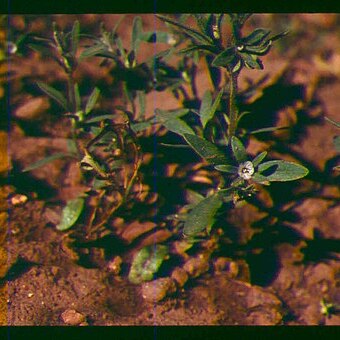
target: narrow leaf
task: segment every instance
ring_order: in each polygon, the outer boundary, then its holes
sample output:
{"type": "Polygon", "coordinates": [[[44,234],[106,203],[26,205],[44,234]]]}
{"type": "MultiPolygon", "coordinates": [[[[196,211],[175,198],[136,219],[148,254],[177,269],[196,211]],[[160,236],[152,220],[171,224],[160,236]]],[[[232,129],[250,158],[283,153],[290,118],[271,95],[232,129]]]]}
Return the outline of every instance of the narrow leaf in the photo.
{"type": "Polygon", "coordinates": [[[84,198],[75,198],[77,199],[70,200],[64,208],[62,212],[61,220],[59,224],[56,227],[58,230],[63,231],[68,229],[74,225],[78,219],[84,207],[84,198]]]}
{"type": "Polygon", "coordinates": [[[87,101],[85,110],[85,114],[86,114],[90,113],[93,109],[95,105],[96,104],[99,97],[100,91],[97,87],[95,87],[87,101]]]}
{"type": "Polygon", "coordinates": [[[337,122],[330,118],[325,116],[325,120],[326,120],[338,128],[340,128],[340,122],[337,122]]]}
{"type": "Polygon", "coordinates": [[[194,131],[182,120],[178,118],[172,118],[174,119],[170,119],[164,122],[163,125],[170,131],[180,135],[189,134],[194,134],[194,131]]]}
{"type": "Polygon", "coordinates": [[[251,69],[263,69],[263,67],[261,63],[260,63],[258,58],[255,56],[251,54],[246,53],[242,53],[240,54],[246,66],[247,67],[251,69]]]}
{"type": "Polygon", "coordinates": [[[234,156],[238,163],[242,163],[244,162],[248,159],[246,150],[241,142],[237,137],[233,136],[231,139],[231,143],[232,149],[234,156]]]}
{"type": "Polygon", "coordinates": [[[197,43],[206,44],[206,43],[211,44],[212,42],[211,38],[205,35],[178,22],[167,17],[160,15],[156,15],[158,18],[174,26],[179,28],[183,33],[196,41],[197,43]]]}
{"type": "Polygon", "coordinates": [[[268,36],[270,33],[270,31],[265,29],[259,28],[257,29],[256,29],[250,34],[246,37],[242,39],[243,42],[250,45],[258,45],[262,43],[268,36]]]}
{"type": "Polygon", "coordinates": [[[146,98],[145,92],[143,91],[137,91],[138,100],[139,104],[139,114],[140,118],[144,118],[145,114],[146,98]]]}
{"type": "Polygon", "coordinates": [[[80,21],[76,20],[73,25],[73,26],[71,34],[71,49],[74,57],[77,51],[79,40],[80,27],[79,22],[80,21]]]}
{"type": "Polygon", "coordinates": [[[257,167],[262,161],[266,156],[267,154],[267,152],[265,151],[261,153],[256,156],[252,161],[254,167],[257,167]]]}
{"type": "Polygon", "coordinates": [[[138,49],[140,42],[140,35],[142,31],[142,21],[141,17],[138,16],[134,18],[133,22],[132,33],[131,46],[132,50],[136,53],[138,49]]]}
{"type": "Polygon", "coordinates": [[[202,100],[201,105],[199,110],[199,114],[200,118],[203,128],[204,128],[209,119],[211,119],[211,117],[209,117],[212,104],[212,97],[210,91],[206,90],[204,94],[202,100]]]}
{"type": "Polygon", "coordinates": [[[151,122],[146,121],[144,122],[132,123],[131,126],[132,131],[136,133],[147,129],[148,127],[149,129],[152,125],[151,122]]]}
{"type": "Polygon", "coordinates": [[[275,181],[290,181],[302,178],[308,174],[309,170],[303,166],[295,163],[282,160],[275,160],[262,163],[258,166],[258,173],[263,176],[265,176],[267,180],[272,182],[275,181]]]}
{"type": "Polygon", "coordinates": [[[218,170],[222,172],[225,172],[235,174],[237,174],[238,170],[238,168],[234,166],[225,164],[221,165],[217,165],[214,167],[217,171],[218,170]]]}
{"type": "Polygon", "coordinates": [[[129,281],[135,284],[139,284],[145,281],[149,281],[153,279],[154,275],[158,270],[161,265],[168,255],[169,250],[167,246],[161,245],[155,244],[157,245],[148,246],[141,249],[135,256],[132,263],[128,276],[129,281]]]}
{"type": "Polygon", "coordinates": [[[91,118],[86,119],[85,122],[89,124],[103,121],[106,119],[112,119],[116,117],[116,115],[112,114],[105,114],[103,115],[95,116],[91,118]]]}
{"type": "Polygon", "coordinates": [[[335,138],[334,136],[333,143],[335,148],[337,152],[340,152],[340,136],[336,136],[335,138]]]}
{"type": "Polygon", "coordinates": [[[189,213],[185,223],[183,233],[188,236],[192,236],[203,231],[203,230],[210,229],[214,222],[214,217],[217,211],[222,204],[222,202],[218,194],[206,198],[199,202],[189,213]]]}
{"type": "Polygon", "coordinates": [[[72,155],[65,153],[56,153],[52,155],[42,159],[38,161],[31,164],[23,169],[22,172],[26,172],[34,170],[47,164],[57,159],[61,159],[66,157],[70,157],[72,155]]]}
{"type": "Polygon", "coordinates": [[[184,134],[184,137],[186,141],[195,151],[195,152],[209,163],[215,165],[222,164],[226,164],[229,162],[226,156],[219,150],[217,146],[202,138],[192,134],[184,134]]]}
{"type": "Polygon", "coordinates": [[[250,132],[248,133],[251,134],[255,134],[259,133],[272,132],[280,130],[288,129],[290,127],[286,126],[279,127],[273,126],[275,127],[269,127],[257,129],[250,132]]]}
{"type": "Polygon", "coordinates": [[[155,111],[156,119],[155,119],[157,123],[162,123],[170,119],[177,118],[181,117],[185,115],[189,112],[189,109],[182,109],[165,111],[165,110],[156,109],[155,111]]]}
{"type": "Polygon", "coordinates": [[[47,95],[54,100],[67,111],[68,111],[67,105],[67,101],[63,94],[59,91],[48,85],[42,82],[38,81],[37,84],[38,87],[47,95]]]}
{"type": "Polygon", "coordinates": [[[107,51],[107,50],[106,46],[101,43],[99,43],[84,49],[80,55],[79,59],[80,61],[86,58],[87,58],[98,55],[107,51]]]}
{"type": "Polygon", "coordinates": [[[212,62],[211,65],[215,67],[224,67],[232,63],[236,57],[236,55],[234,47],[229,47],[224,51],[217,55],[212,62]]]}

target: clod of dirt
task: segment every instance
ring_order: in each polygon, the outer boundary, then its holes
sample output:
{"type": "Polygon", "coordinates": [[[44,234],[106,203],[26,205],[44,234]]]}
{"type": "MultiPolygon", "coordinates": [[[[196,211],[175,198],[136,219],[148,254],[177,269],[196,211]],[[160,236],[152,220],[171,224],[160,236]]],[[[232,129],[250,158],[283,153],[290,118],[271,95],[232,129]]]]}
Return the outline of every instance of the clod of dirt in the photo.
{"type": "Polygon", "coordinates": [[[30,120],[39,118],[44,112],[50,108],[50,104],[48,99],[44,97],[36,97],[38,98],[33,98],[28,100],[22,105],[17,108],[13,113],[14,116],[21,119],[26,120],[30,120]]]}
{"type": "Polygon", "coordinates": [[[109,271],[115,275],[117,275],[119,274],[121,270],[121,266],[123,262],[122,258],[120,256],[116,256],[108,263],[107,267],[109,271]]]}
{"type": "Polygon", "coordinates": [[[171,277],[177,284],[179,287],[183,287],[187,281],[189,277],[186,271],[183,269],[179,267],[176,267],[172,272],[171,277]]]}
{"type": "Polygon", "coordinates": [[[64,323],[70,325],[74,326],[82,324],[85,322],[86,322],[86,317],[82,314],[72,309],[68,309],[61,314],[61,317],[64,323]]]}
{"type": "Polygon", "coordinates": [[[159,279],[144,283],[142,286],[142,295],[145,300],[149,302],[158,302],[165,298],[166,296],[171,294],[175,292],[176,290],[176,286],[174,280],[170,278],[161,278],[159,279]]]}
{"type": "Polygon", "coordinates": [[[190,259],[184,264],[183,268],[189,275],[190,277],[195,278],[208,271],[209,269],[209,263],[205,255],[201,254],[196,257],[190,259]]]}
{"type": "Polygon", "coordinates": [[[236,262],[224,257],[218,257],[214,263],[214,269],[216,273],[225,273],[231,278],[236,278],[239,272],[239,267],[237,263],[236,262]]]}

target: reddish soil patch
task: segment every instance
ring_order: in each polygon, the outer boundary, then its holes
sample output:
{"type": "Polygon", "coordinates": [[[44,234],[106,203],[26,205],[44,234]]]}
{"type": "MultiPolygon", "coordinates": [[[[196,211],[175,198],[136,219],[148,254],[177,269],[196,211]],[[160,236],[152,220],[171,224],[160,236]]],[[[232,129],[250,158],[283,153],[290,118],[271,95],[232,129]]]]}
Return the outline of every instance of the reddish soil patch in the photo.
{"type": "MultiPolygon", "coordinates": [[[[220,245],[214,257],[209,260],[209,270],[197,278],[189,280],[182,288],[158,303],[147,302],[143,299],[141,286],[133,285],[126,279],[127,265],[133,253],[143,245],[169,238],[166,228],[154,224],[154,218],[144,221],[116,219],[113,224],[117,234],[103,246],[96,244],[88,250],[79,251],[65,234],[56,230],[54,220],[58,219],[63,201],[76,197],[82,189],[77,164],[60,159],[26,175],[18,171],[48,153],[65,150],[68,122],[45,114],[50,106],[44,100],[33,102],[25,84],[41,79],[47,82],[64,80],[54,63],[33,53],[22,60],[10,93],[13,116],[11,123],[9,152],[13,168],[9,178],[11,189],[2,180],[0,211],[5,212],[9,203],[8,242],[8,272],[1,285],[7,285],[7,325],[261,325],[340,325],[340,316],[337,310],[326,317],[322,312],[321,302],[340,304],[340,265],[339,258],[340,232],[339,177],[332,169],[339,160],[332,143],[333,137],[340,131],[323,119],[325,115],[339,122],[340,90],[339,74],[340,42],[337,33],[340,26],[339,15],[314,16],[310,15],[256,15],[253,20],[269,27],[289,23],[294,34],[280,47],[285,53],[275,50],[263,61],[269,76],[259,91],[259,99],[247,104],[260,115],[261,111],[275,112],[281,125],[289,124],[295,130],[291,133],[279,132],[275,144],[266,138],[250,140],[249,151],[256,154],[263,146],[274,151],[272,155],[300,161],[311,170],[310,176],[299,184],[277,184],[259,193],[265,205],[273,214],[270,218],[253,203],[235,209],[223,221],[231,226],[229,238],[239,242],[240,246],[233,254],[233,243],[220,245]],[[110,268],[110,261],[119,255],[125,260],[120,275],[115,275],[110,268]],[[237,270],[217,265],[227,259],[236,263],[237,270]],[[14,194],[27,196],[27,202],[13,204],[14,194]],[[91,252],[93,263],[85,263],[84,259],[91,252]],[[110,260],[102,254],[110,247],[110,260]],[[238,250],[241,254],[238,258],[230,259],[238,250]],[[39,125],[39,131],[32,129],[33,125],[39,125]],[[312,39],[318,39],[316,46],[311,43],[312,39]],[[35,107],[43,107],[41,113],[35,107]]],[[[113,84],[111,76],[95,62],[90,62],[79,71],[79,79],[85,78],[108,87],[113,84]]],[[[28,22],[32,31],[43,32],[48,21],[45,17],[28,18],[13,16],[11,25],[18,31],[24,31],[28,22]]],[[[152,107],[173,108],[178,102],[164,93],[149,95],[147,106],[152,107]]],[[[81,26],[90,30],[96,28],[99,21],[96,15],[79,15],[81,26]]],[[[264,73],[253,71],[245,74],[241,80],[241,88],[261,78],[264,73]]],[[[128,41],[128,34],[133,16],[128,14],[119,31],[124,41],[128,41]]],[[[209,86],[203,70],[198,76],[200,80],[200,94],[209,86]]],[[[117,20],[118,15],[105,15],[100,18],[110,27],[117,20]]],[[[145,14],[145,29],[153,29],[154,25],[163,26],[145,14]]],[[[64,25],[74,20],[76,16],[56,16],[57,23],[64,25]]],[[[248,120],[245,125],[257,127],[258,121],[248,120]]],[[[149,49],[143,53],[145,58],[154,52],[149,49]]],[[[263,115],[259,119],[271,118],[263,115]]]]}

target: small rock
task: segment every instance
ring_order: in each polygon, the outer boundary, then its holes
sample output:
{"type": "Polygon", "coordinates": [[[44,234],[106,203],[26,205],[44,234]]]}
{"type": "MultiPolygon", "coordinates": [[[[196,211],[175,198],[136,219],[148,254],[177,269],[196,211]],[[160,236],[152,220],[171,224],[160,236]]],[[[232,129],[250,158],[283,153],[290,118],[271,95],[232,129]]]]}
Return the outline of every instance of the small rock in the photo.
{"type": "Polygon", "coordinates": [[[176,282],[179,287],[183,287],[187,281],[189,277],[188,276],[187,272],[183,269],[179,267],[176,267],[173,271],[171,275],[171,278],[176,282]]]}
{"type": "Polygon", "coordinates": [[[170,278],[160,278],[149,282],[143,283],[142,288],[142,295],[145,300],[149,302],[158,302],[165,298],[168,295],[175,292],[176,290],[176,286],[174,281],[170,278]]]}
{"type": "Polygon", "coordinates": [[[194,258],[189,259],[184,265],[183,268],[189,275],[191,277],[195,278],[208,271],[209,269],[209,263],[207,257],[203,255],[205,254],[200,254],[200,255],[194,258]]]}
{"type": "Polygon", "coordinates": [[[69,325],[73,325],[73,326],[82,324],[82,323],[86,322],[86,317],[82,314],[72,309],[68,309],[61,314],[61,317],[64,323],[69,325]]]}
{"type": "Polygon", "coordinates": [[[214,268],[217,273],[226,272],[230,278],[236,278],[239,272],[239,268],[237,263],[236,262],[229,259],[230,258],[222,257],[218,257],[214,263],[214,268]]]}

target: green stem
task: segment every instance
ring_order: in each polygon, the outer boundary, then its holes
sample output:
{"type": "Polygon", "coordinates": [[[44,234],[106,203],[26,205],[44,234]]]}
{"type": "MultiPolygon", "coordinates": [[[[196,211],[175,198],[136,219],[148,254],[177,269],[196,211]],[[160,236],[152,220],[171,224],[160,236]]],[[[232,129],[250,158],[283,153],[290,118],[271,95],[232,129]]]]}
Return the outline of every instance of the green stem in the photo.
{"type": "Polygon", "coordinates": [[[233,136],[234,136],[236,131],[238,118],[238,107],[236,101],[236,95],[238,91],[238,73],[235,73],[229,72],[229,103],[229,118],[230,122],[228,128],[228,139],[230,144],[231,138],[233,136]]]}

